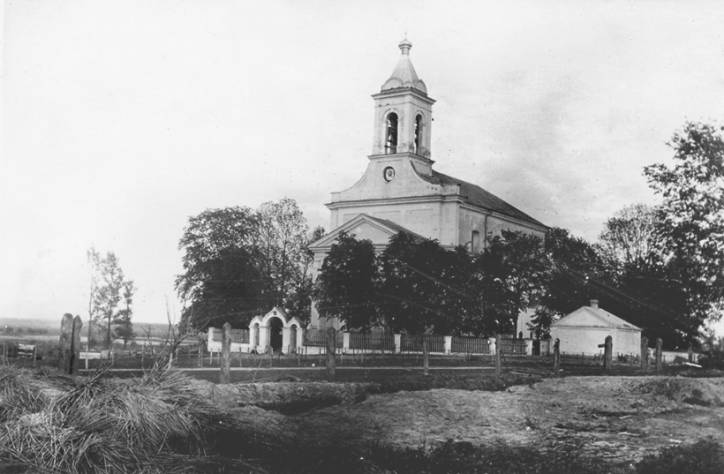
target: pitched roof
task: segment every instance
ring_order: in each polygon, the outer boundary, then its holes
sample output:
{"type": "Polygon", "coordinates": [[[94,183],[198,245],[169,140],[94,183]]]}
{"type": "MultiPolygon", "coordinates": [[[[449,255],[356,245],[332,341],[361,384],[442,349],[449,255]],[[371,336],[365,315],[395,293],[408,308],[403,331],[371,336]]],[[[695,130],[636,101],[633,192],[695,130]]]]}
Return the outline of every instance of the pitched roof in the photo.
{"type": "Polygon", "coordinates": [[[642,329],[598,307],[586,306],[582,306],[559,320],[552,323],[550,327],[557,326],[603,327],[633,330],[640,330],[642,329]]]}
{"type": "Polygon", "coordinates": [[[350,230],[365,221],[370,221],[379,226],[394,234],[401,232],[405,233],[420,239],[426,239],[425,237],[398,224],[389,220],[371,216],[367,214],[360,213],[348,221],[330,231],[316,241],[309,244],[309,248],[316,248],[331,244],[341,232],[350,230]]]}
{"type": "Polygon", "coordinates": [[[539,221],[530,216],[477,185],[432,170],[432,176],[420,175],[424,180],[434,184],[445,185],[455,185],[459,186],[459,191],[465,201],[471,204],[509,216],[538,226],[547,227],[539,221]]]}
{"type": "Polygon", "coordinates": [[[369,214],[359,214],[365,216],[371,220],[375,221],[384,226],[389,228],[397,233],[405,233],[418,238],[427,239],[419,234],[404,227],[392,221],[368,215],[369,214]]]}

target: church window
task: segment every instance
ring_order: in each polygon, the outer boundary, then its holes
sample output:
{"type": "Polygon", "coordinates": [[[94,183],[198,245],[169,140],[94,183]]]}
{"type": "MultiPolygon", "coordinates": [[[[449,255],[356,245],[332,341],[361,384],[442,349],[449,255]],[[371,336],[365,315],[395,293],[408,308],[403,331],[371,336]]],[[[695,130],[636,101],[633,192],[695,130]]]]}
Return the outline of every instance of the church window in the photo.
{"type": "Polygon", "coordinates": [[[480,235],[479,231],[475,230],[472,233],[471,243],[472,251],[473,253],[477,253],[480,252],[481,248],[481,244],[480,235]]]}
{"type": "Polygon", "coordinates": [[[415,118],[414,141],[414,151],[416,154],[420,154],[421,145],[422,141],[422,117],[419,113],[415,118]]]}
{"type": "Polygon", "coordinates": [[[396,113],[393,112],[387,115],[386,123],[385,146],[385,154],[392,154],[397,153],[398,122],[398,117],[396,113]]]}

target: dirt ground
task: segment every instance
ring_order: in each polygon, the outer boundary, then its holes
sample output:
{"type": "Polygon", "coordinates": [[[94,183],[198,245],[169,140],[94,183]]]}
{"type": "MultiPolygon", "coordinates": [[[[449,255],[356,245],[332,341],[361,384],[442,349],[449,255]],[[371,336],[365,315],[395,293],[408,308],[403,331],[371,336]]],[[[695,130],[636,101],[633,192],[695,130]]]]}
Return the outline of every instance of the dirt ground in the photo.
{"type": "MultiPolygon", "coordinates": [[[[666,446],[692,443],[708,436],[724,445],[724,378],[649,377],[578,377],[552,378],[528,385],[516,386],[497,392],[443,389],[377,394],[360,401],[360,386],[346,384],[353,396],[335,395],[342,403],[289,415],[255,406],[240,407],[232,411],[235,419],[271,439],[292,439],[312,445],[335,447],[368,443],[396,448],[431,449],[449,440],[470,442],[475,445],[491,445],[502,442],[509,446],[528,446],[543,451],[559,448],[563,445],[574,446],[585,453],[614,462],[636,462],[666,446]]],[[[258,393],[269,393],[271,386],[257,388],[258,393]]],[[[316,392],[297,385],[296,391],[316,392]]],[[[248,399],[250,387],[241,391],[248,399]]]]}

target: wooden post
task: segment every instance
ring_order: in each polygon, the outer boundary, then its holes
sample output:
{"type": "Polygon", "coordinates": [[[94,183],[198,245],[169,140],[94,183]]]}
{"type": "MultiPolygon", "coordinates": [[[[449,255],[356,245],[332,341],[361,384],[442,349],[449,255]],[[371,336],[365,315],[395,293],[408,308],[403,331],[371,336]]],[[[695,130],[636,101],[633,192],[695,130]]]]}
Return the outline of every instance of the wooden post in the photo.
{"type": "Polygon", "coordinates": [[[605,339],[604,348],[604,370],[610,370],[612,366],[612,336],[608,335],[605,339]]]}
{"type": "Polygon", "coordinates": [[[223,326],[222,353],[220,373],[220,383],[229,383],[230,379],[230,359],[231,337],[231,326],[227,321],[223,326]]]}
{"type": "Polygon", "coordinates": [[[694,361],[693,345],[692,347],[691,343],[688,348],[688,362],[693,363],[694,361]]]}
{"type": "Polygon", "coordinates": [[[73,334],[73,317],[71,313],[66,313],[62,316],[59,340],[60,354],[58,363],[60,363],[58,367],[62,373],[68,373],[70,365],[72,340],[73,334]]]}
{"type": "Polygon", "coordinates": [[[644,372],[648,370],[648,338],[642,335],[641,340],[641,351],[640,358],[641,368],[644,372]]]}
{"type": "Polygon", "coordinates": [[[500,376],[502,371],[501,354],[501,336],[496,334],[495,355],[495,366],[496,376],[500,376]]]}
{"type": "Polygon", "coordinates": [[[658,373],[660,373],[662,368],[662,350],[663,342],[661,338],[657,338],[656,343],[655,357],[656,371],[658,373]]]}
{"type": "Polygon", "coordinates": [[[199,332],[198,336],[198,355],[197,366],[199,367],[203,367],[203,352],[205,339],[204,335],[205,336],[203,332],[199,332]]]}
{"type": "Polygon", "coordinates": [[[423,363],[424,375],[427,376],[429,375],[429,353],[427,343],[427,341],[423,335],[422,343],[423,359],[423,363]]]}
{"type": "Polygon", "coordinates": [[[557,372],[560,368],[560,341],[557,337],[554,343],[553,356],[553,369],[557,372]]]}
{"type": "Polygon", "coordinates": [[[328,377],[332,380],[335,376],[336,370],[336,361],[335,357],[336,347],[336,330],[332,327],[327,329],[326,345],[327,359],[327,365],[326,363],[328,377]]]}
{"type": "Polygon", "coordinates": [[[72,375],[77,373],[81,347],[80,336],[83,323],[80,316],[76,315],[72,322],[72,333],[70,351],[70,358],[68,370],[68,373],[72,375]]]}

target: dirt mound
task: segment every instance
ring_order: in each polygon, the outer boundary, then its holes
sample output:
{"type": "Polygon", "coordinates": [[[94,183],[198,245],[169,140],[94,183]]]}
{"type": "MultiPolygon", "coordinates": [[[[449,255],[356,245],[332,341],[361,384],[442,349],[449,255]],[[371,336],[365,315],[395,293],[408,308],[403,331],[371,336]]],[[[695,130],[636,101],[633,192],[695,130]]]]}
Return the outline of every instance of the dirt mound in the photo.
{"type": "Polygon", "coordinates": [[[432,449],[448,441],[471,443],[478,446],[488,446],[502,442],[509,446],[526,446],[555,451],[562,445],[575,446],[588,454],[619,462],[637,461],[663,447],[691,442],[707,435],[724,443],[724,412],[721,402],[724,397],[724,379],[694,379],[675,377],[569,377],[552,379],[528,386],[516,386],[500,392],[472,391],[444,389],[371,395],[362,403],[327,407],[310,411],[294,417],[300,440],[309,437],[318,443],[320,436],[326,436],[330,444],[369,442],[401,449],[432,449]]]}
{"type": "Polygon", "coordinates": [[[248,406],[254,406],[290,414],[332,405],[354,403],[364,400],[368,394],[379,392],[379,385],[371,383],[338,383],[316,382],[274,382],[229,384],[219,385],[202,381],[197,381],[193,383],[195,390],[210,398],[217,407],[224,409],[248,406]]]}
{"type": "Polygon", "coordinates": [[[694,405],[711,406],[724,406],[724,379],[716,379],[710,378],[700,379],[677,377],[673,378],[663,377],[651,377],[638,384],[633,387],[633,391],[645,394],[650,394],[680,403],[685,403],[694,405]]]}

